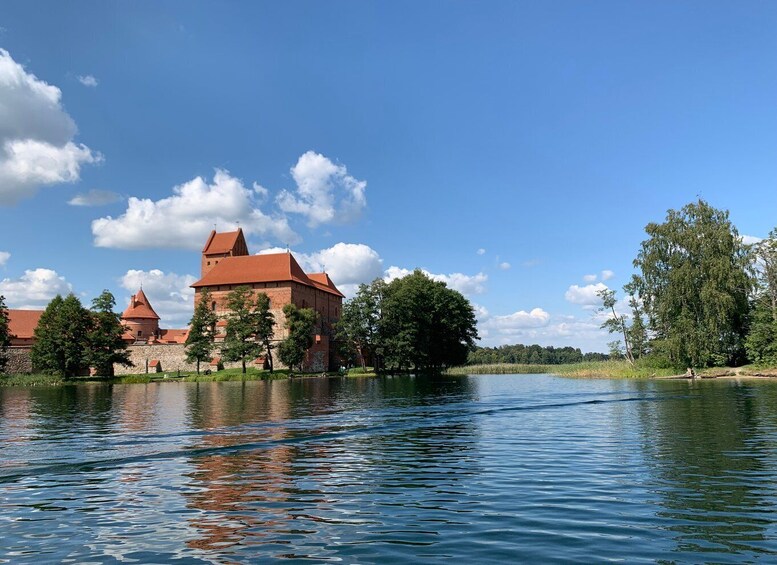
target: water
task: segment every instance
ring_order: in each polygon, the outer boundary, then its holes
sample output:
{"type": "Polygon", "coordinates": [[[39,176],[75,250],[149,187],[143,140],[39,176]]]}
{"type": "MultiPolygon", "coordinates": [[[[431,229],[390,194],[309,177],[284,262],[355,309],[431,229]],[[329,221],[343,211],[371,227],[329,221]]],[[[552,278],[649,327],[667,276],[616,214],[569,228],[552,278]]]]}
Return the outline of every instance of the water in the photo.
{"type": "Polygon", "coordinates": [[[443,562],[624,562],[729,563],[777,560],[777,383],[758,381],[650,381],[572,380],[533,375],[448,378],[323,379],[237,383],[163,383],[119,385],[94,384],[45,388],[0,388],[0,562],[135,562],[234,563],[296,559],[357,563],[443,562]]]}

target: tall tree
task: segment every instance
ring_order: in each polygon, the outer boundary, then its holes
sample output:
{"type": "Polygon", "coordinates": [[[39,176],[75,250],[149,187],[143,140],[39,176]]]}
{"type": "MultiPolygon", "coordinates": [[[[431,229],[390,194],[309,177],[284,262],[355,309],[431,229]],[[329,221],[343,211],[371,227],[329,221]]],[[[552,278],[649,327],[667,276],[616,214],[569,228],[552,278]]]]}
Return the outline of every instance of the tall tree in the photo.
{"type": "MultiPolygon", "coordinates": [[[[599,308],[599,312],[607,312],[610,316],[602,323],[601,328],[606,329],[611,333],[620,333],[622,337],[624,347],[623,351],[626,359],[632,366],[634,363],[634,357],[628,328],[625,315],[618,314],[615,307],[617,303],[616,295],[614,290],[607,288],[603,288],[595,292],[597,296],[602,299],[603,306],[599,308]]],[[[616,348],[610,347],[611,355],[616,348]]],[[[620,351],[619,347],[616,351],[620,351]]]]}
{"type": "Polygon", "coordinates": [[[226,304],[229,311],[227,322],[225,339],[222,348],[222,355],[226,361],[241,361],[242,373],[246,373],[246,360],[257,357],[261,352],[263,345],[256,340],[256,315],[254,311],[254,302],[250,288],[246,286],[239,286],[227,295],[226,304]]]}
{"type": "Polygon", "coordinates": [[[210,306],[211,302],[211,294],[207,288],[202,292],[193,312],[188,335],[185,343],[186,359],[188,363],[196,363],[197,374],[200,374],[200,362],[209,360],[215,346],[215,337],[217,318],[210,306]]]}
{"type": "Polygon", "coordinates": [[[9,313],[5,303],[5,297],[0,294],[0,374],[4,372],[7,365],[8,359],[7,351],[10,343],[9,313]]]}
{"type": "Polygon", "coordinates": [[[286,319],[285,325],[288,331],[288,336],[279,344],[278,354],[281,361],[290,368],[302,368],[306,352],[311,348],[314,342],[314,333],[318,318],[317,312],[309,308],[299,308],[292,303],[284,305],[283,312],[286,319]]]}
{"type": "Polygon", "coordinates": [[[264,347],[270,373],[274,370],[272,353],[273,345],[272,341],[274,336],[275,318],[270,309],[271,303],[269,296],[265,293],[258,293],[256,298],[254,314],[255,328],[255,339],[264,347]]]}
{"type": "Polygon", "coordinates": [[[445,283],[433,280],[421,271],[417,270],[407,276],[393,281],[387,286],[381,307],[382,315],[379,331],[379,340],[386,353],[386,363],[397,369],[413,368],[418,371],[438,371],[448,366],[464,364],[478,337],[474,310],[469,302],[459,292],[448,288],[445,283]]]}
{"type": "Polygon", "coordinates": [[[627,291],[640,299],[647,317],[648,329],[652,337],[651,348],[662,352],[672,365],[697,367],[740,363],[744,357],[743,345],[749,309],[748,297],[753,285],[753,277],[748,248],[742,241],[728,217],[728,212],[715,209],[702,199],[679,210],[669,210],[663,224],[650,223],[645,227],[649,237],[642,244],[634,264],[640,271],[627,286],[627,291]]]}
{"type": "Polygon", "coordinates": [[[34,332],[35,340],[31,352],[31,359],[34,370],[59,375],[65,378],[70,378],[79,374],[87,365],[87,351],[88,335],[91,328],[92,320],[90,313],[81,304],[78,298],[72,293],[63,299],[59,294],[52,300],[44,311],[34,332]]]}
{"type": "Polygon", "coordinates": [[[754,245],[754,250],[756,258],[759,264],[759,277],[760,289],[768,298],[770,308],[773,320],[777,323],[777,227],[769,233],[767,238],[754,245]]]}
{"type": "Polygon", "coordinates": [[[110,291],[104,290],[100,295],[92,301],[91,314],[92,322],[87,337],[86,360],[90,366],[94,367],[98,375],[110,377],[114,376],[114,364],[120,364],[124,366],[132,366],[127,349],[127,344],[122,338],[125,329],[121,323],[120,315],[114,312],[115,299],[110,291]]]}
{"type": "Polygon", "coordinates": [[[377,369],[380,364],[376,348],[378,341],[378,332],[381,319],[381,304],[386,285],[382,279],[377,279],[369,285],[361,284],[356,295],[344,303],[341,315],[337,328],[338,339],[352,346],[356,351],[359,362],[363,368],[366,367],[367,358],[372,357],[377,369]]]}
{"type": "Polygon", "coordinates": [[[751,320],[750,328],[745,343],[748,359],[753,362],[770,364],[777,363],[777,228],[770,232],[768,237],[753,246],[756,264],[757,278],[756,291],[752,301],[751,320]]]}

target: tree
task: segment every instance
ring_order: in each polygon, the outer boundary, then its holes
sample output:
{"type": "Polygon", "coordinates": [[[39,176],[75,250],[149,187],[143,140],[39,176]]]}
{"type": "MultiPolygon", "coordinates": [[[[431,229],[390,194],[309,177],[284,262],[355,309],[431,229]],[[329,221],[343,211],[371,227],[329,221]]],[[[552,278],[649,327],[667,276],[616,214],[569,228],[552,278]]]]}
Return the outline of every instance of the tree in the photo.
{"type": "Polygon", "coordinates": [[[227,295],[226,303],[229,313],[227,320],[226,334],[221,353],[226,361],[240,361],[242,366],[242,373],[246,374],[246,360],[257,357],[261,351],[263,345],[256,341],[256,317],[251,289],[246,286],[239,286],[227,295]]]}
{"type": "Polygon", "coordinates": [[[269,372],[273,373],[273,362],[272,351],[273,347],[272,340],[274,336],[275,318],[270,309],[271,304],[269,296],[265,293],[258,293],[255,304],[255,338],[264,348],[267,357],[269,372]]]}
{"type": "Polygon", "coordinates": [[[361,284],[355,296],[344,303],[337,329],[338,339],[352,346],[356,351],[361,367],[366,367],[367,358],[372,357],[377,369],[380,365],[376,349],[378,342],[378,332],[381,319],[381,305],[386,286],[385,282],[380,279],[376,279],[369,285],[361,284]]]}
{"type": "Polygon", "coordinates": [[[384,349],[387,364],[397,369],[413,368],[417,371],[438,371],[448,366],[464,364],[478,337],[474,310],[471,305],[459,292],[448,288],[445,283],[433,280],[420,270],[415,270],[411,275],[393,281],[387,285],[381,305],[382,318],[379,327],[379,342],[384,349]]]}
{"type": "Polygon", "coordinates": [[[728,212],[715,209],[703,200],[684,206],[680,211],[669,210],[663,224],[650,223],[645,227],[649,237],[643,243],[633,265],[640,270],[627,286],[627,291],[640,300],[647,318],[647,329],[651,336],[651,349],[662,352],[672,365],[680,367],[699,367],[722,364],[737,364],[745,358],[743,345],[748,316],[748,296],[753,286],[753,277],[748,248],[742,241],[728,217],[728,212]]]}
{"type": "Polygon", "coordinates": [[[121,323],[120,315],[114,312],[115,300],[111,292],[104,290],[100,295],[92,301],[91,326],[87,334],[86,355],[86,360],[90,366],[94,367],[98,375],[114,377],[114,364],[120,364],[124,366],[132,366],[127,349],[127,344],[122,338],[125,329],[121,323]]]}
{"type": "Polygon", "coordinates": [[[217,317],[210,307],[211,299],[210,293],[206,288],[202,292],[194,310],[190,323],[189,332],[185,343],[186,359],[188,363],[196,362],[197,373],[200,374],[200,362],[210,360],[214,346],[217,317]]]}
{"type": "Polygon", "coordinates": [[[0,374],[4,372],[8,361],[7,351],[10,344],[9,313],[5,303],[5,297],[0,294],[0,374]]]}
{"type": "Polygon", "coordinates": [[[59,375],[65,378],[70,378],[79,374],[88,364],[87,353],[88,335],[91,328],[92,320],[89,311],[84,308],[77,297],[72,293],[63,299],[59,294],[52,300],[44,311],[34,332],[35,340],[31,352],[31,360],[34,369],[41,372],[59,375]]]}
{"type": "MultiPolygon", "coordinates": [[[[615,291],[608,288],[602,288],[596,292],[597,296],[602,299],[603,305],[599,309],[600,312],[609,312],[610,316],[602,323],[601,328],[606,329],[611,333],[621,333],[624,347],[624,355],[628,362],[633,366],[634,360],[629,332],[626,323],[625,316],[617,313],[615,307],[617,303],[615,296],[615,291]]],[[[612,356],[614,349],[611,344],[609,344],[612,356]]]]}
{"type": "Polygon", "coordinates": [[[306,352],[311,348],[314,342],[313,336],[318,317],[317,313],[309,308],[299,308],[292,303],[284,305],[283,312],[286,319],[285,325],[288,330],[288,337],[279,344],[278,354],[281,361],[290,368],[302,368],[306,352]]]}
{"type": "Polygon", "coordinates": [[[757,283],[752,303],[750,328],[745,343],[748,359],[753,362],[770,364],[777,363],[777,229],[773,229],[767,238],[755,244],[753,248],[757,274],[757,283]]]}
{"type": "Polygon", "coordinates": [[[772,317],[775,322],[777,322],[777,227],[769,233],[767,238],[754,245],[754,249],[755,257],[760,266],[759,275],[760,290],[768,299],[772,317]]]}

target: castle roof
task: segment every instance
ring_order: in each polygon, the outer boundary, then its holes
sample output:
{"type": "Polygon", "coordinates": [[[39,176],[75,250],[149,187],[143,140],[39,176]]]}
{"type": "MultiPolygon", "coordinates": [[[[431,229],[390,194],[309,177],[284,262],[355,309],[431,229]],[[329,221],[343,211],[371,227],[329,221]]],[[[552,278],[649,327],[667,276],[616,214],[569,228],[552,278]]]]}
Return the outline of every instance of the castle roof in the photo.
{"type": "Polygon", "coordinates": [[[319,289],[338,296],[343,296],[325,273],[319,274],[314,279],[305,274],[291,253],[266,254],[228,257],[223,259],[209,271],[198,281],[191,286],[195,288],[222,285],[237,285],[273,282],[293,282],[319,289]]]}
{"type": "MultiPolygon", "coordinates": [[[[242,229],[232,232],[225,232],[217,233],[214,229],[211,233],[202,252],[204,255],[223,254],[228,253],[236,248],[240,239],[243,238],[242,229]]],[[[245,245],[243,240],[243,247],[245,245]]]]}
{"type": "Polygon", "coordinates": [[[136,295],[132,295],[129,305],[122,315],[121,318],[125,320],[134,319],[160,319],[151,306],[145,294],[141,288],[136,295]]]}
{"type": "Polygon", "coordinates": [[[30,339],[34,337],[34,331],[43,313],[43,310],[28,310],[8,309],[9,323],[9,333],[11,337],[21,339],[30,339]]]}

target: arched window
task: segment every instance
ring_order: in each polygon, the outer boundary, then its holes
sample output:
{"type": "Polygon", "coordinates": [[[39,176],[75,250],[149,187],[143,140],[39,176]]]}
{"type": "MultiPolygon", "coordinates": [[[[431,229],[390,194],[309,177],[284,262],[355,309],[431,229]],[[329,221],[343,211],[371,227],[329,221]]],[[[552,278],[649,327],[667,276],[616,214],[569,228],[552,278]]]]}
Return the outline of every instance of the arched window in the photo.
{"type": "Polygon", "coordinates": [[[216,309],[216,301],[213,301],[211,307],[212,307],[212,311],[215,311],[216,309]]]}

